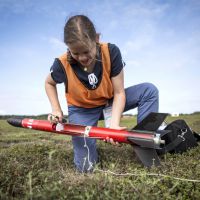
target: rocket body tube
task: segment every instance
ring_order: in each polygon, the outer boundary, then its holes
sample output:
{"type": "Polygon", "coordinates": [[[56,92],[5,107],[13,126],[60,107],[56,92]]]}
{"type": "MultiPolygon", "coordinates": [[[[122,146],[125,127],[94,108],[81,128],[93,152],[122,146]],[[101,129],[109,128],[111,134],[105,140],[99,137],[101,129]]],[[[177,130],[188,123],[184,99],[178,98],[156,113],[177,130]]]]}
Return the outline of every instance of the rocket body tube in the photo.
{"type": "Polygon", "coordinates": [[[87,126],[72,124],[52,123],[46,120],[38,120],[25,118],[23,119],[12,118],[7,120],[9,124],[13,125],[13,126],[33,129],[43,131],[74,136],[86,137],[90,138],[94,138],[102,140],[106,139],[107,137],[112,138],[115,142],[131,144],[137,156],[144,166],[149,167],[154,166],[158,166],[161,164],[156,150],[162,148],[161,146],[166,142],[161,139],[161,135],[169,133],[167,130],[163,130],[160,132],[158,128],[166,117],[168,115],[165,113],[151,113],[132,129],[130,131],[124,130],[119,130],[99,127],[87,126]]]}
{"type": "Polygon", "coordinates": [[[87,126],[71,124],[52,123],[46,120],[38,120],[25,118],[23,119],[9,119],[8,122],[9,123],[14,126],[33,129],[42,131],[51,132],[59,134],[64,134],[74,136],[79,136],[99,139],[102,140],[106,139],[107,137],[111,138],[116,142],[123,143],[127,143],[141,146],[151,148],[159,148],[159,147],[162,142],[162,141],[158,135],[154,132],[150,131],[146,131],[134,130],[133,131],[119,130],[106,128],[98,127],[87,126]]]}

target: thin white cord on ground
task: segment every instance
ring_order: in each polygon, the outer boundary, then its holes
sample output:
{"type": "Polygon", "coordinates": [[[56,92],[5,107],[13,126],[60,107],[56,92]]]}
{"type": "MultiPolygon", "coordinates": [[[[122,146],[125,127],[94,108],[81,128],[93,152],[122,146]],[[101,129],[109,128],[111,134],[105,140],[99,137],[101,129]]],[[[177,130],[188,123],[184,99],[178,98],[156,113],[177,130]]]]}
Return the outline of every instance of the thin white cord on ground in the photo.
{"type": "MultiPolygon", "coordinates": [[[[195,182],[200,183],[200,180],[190,179],[181,178],[175,177],[168,175],[160,174],[152,173],[148,173],[144,175],[149,176],[155,176],[160,177],[169,178],[181,181],[191,182],[195,182]]],[[[144,174],[128,173],[116,173],[112,171],[108,170],[94,169],[94,173],[95,171],[99,172],[111,174],[117,176],[143,176],[144,174]]]]}

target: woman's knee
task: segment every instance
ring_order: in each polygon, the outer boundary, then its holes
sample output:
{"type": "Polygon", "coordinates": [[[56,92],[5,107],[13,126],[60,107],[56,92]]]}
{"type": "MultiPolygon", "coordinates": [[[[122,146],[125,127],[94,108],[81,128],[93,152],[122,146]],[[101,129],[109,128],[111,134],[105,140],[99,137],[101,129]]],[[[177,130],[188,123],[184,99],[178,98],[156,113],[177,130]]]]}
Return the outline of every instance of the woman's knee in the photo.
{"type": "Polygon", "coordinates": [[[156,98],[158,98],[159,94],[159,90],[158,89],[154,84],[150,83],[146,82],[148,83],[144,83],[145,91],[147,91],[148,95],[150,95],[156,98]]]}

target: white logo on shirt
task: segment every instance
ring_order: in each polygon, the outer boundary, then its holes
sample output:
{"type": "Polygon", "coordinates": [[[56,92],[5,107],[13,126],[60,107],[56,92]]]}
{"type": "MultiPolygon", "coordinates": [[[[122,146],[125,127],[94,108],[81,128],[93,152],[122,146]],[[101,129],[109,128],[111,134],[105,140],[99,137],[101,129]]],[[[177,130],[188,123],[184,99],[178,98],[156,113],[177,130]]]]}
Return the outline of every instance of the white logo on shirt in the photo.
{"type": "Polygon", "coordinates": [[[93,86],[92,87],[94,90],[96,87],[97,82],[98,84],[98,79],[94,73],[92,73],[88,75],[89,84],[93,86]]]}

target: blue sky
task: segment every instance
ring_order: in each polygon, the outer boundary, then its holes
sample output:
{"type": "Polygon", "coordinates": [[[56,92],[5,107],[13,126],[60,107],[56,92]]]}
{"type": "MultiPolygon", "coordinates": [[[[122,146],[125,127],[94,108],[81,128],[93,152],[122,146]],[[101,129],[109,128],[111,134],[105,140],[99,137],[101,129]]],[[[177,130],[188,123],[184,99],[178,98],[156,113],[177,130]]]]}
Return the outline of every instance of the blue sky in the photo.
{"type": "MultiPolygon", "coordinates": [[[[168,112],[191,113],[195,111],[200,111],[200,0],[194,0],[96,0],[92,1],[86,0],[75,0],[71,1],[67,0],[0,0],[0,69],[1,73],[0,96],[0,114],[36,114],[51,113],[51,108],[44,89],[44,82],[55,57],[59,56],[66,51],[66,47],[63,42],[63,29],[66,19],[70,16],[76,14],[84,14],[91,18],[94,23],[97,30],[101,35],[101,41],[113,43],[119,47],[126,65],[125,70],[125,85],[126,87],[143,82],[152,82],[157,86],[160,92],[160,112],[168,112]]],[[[59,85],[58,90],[61,103],[64,113],[67,114],[67,107],[64,96],[64,85],[59,85]]],[[[130,112],[135,114],[136,110],[130,112]]]]}

